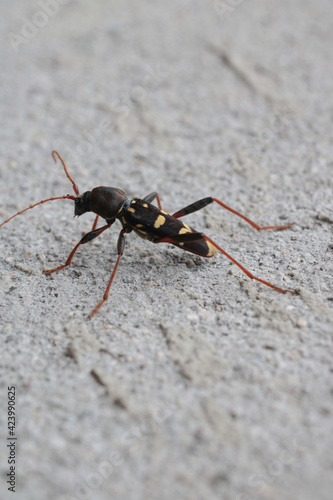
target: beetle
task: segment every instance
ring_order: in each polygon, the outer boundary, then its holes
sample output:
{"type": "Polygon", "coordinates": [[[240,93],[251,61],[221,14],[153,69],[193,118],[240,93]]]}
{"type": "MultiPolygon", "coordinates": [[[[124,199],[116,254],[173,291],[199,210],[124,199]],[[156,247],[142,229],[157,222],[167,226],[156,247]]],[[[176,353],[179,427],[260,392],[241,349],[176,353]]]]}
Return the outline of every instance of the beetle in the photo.
{"type": "Polygon", "coordinates": [[[66,175],[72,184],[75,196],[69,194],[57,197],[52,197],[31,205],[15,214],[0,224],[0,228],[15,217],[36,206],[51,201],[61,199],[68,199],[74,201],[74,217],[78,217],[88,212],[92,212],[96,215],[93,226],[91,231],[84,235],[71,252],[65,263],[56,268],[42,271],[45,275],[49,275],[70,265],[74,255],[81,245],[93,240],[119,220],[122,226],[118,237],[117,250],[118,256],[102,299],[91,312],[88,317],[91,318],[97,314],[101,307],[108,298],[109,292],[125,248],[125,235],[133,231],[140,237],[153,243],[168,243],[178,247],[183,250],[207,258],[214,257],[218,250],[235,264],[250,278],[268,286],[281,293],[294,293],[293,291],[283,289],[269,282],[256,277],[205,234],[196,230],[179,220],[183,217],[199,210],[214,202],[243,219],[258,231],[270,229],[280,230],[289,228],[295,224],[294,222],[283,225],[261,226],[217,199],[212,197],[206,197],[191,204],[172,214],[162,210],[161,202],[158,193],[153,192],[141,199],[136,197],[129,199],[121,189],[112,187],[100,186],[80,194],[78,187],[70,175],[63,159],[57,151],[52,151],[52,156],[56,164],[58,158],[62,164],[66,175]],[[98,229],[97,223],[100,216],[107,223],[98,229]],[[158,206],[151,204],[156,199],[158,206]]]}

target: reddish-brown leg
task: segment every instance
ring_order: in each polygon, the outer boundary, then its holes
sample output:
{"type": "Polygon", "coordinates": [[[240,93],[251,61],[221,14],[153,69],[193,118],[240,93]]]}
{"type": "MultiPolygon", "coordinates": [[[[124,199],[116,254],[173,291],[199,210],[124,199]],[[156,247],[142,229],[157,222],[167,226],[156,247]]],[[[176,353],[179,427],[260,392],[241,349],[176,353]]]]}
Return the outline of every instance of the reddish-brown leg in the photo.
{"type": "Polygon", "coordinates": [[[96,229],[97,225],[97,224],[99,217],[100,216],[96,215],[92,228],[92,232],[93,231],[96,229]]]}
{"type": "Polygon", "coordinates": [[[173,214],[173,218],[179,218],[192,213],[201,209],[213,202],[217,203],[224,208],[231,212],[240,217],[248,223],[253,227],[259,231],[269,229],[276,229],[280,230],[289,228],[295,224],[295,222],[282,225],[265,226],[261,226],[251,220],[247,217],[215,198],[209,197],[197,201],[187,206],[173,214]]]}
{"type": "Polygon", "coordinates": [[[54,269],[47,270],[43,270],[43,274],[49,275],[66,267],[70,265],[73,257],[80,245],[84,244],[90,241],[98,236],[105,230],[109,228],[112,225],[108,224],[96,230],[90,232],[83,236],[83,237],[80,241],[74,248],[70,254],[65,264],[58,267],[54,269]]]}
{"type": "Polygon", "coordinates": [[[201,233],[203,238],[204,238],[208,241],[215,247],[224,255],[228,258],[235,264],[251,279],[257,280],[258,281],[272,288],[281,293],[289,293],[293,294],[294,292],[290,290],[288,290],[282,289],[268,282],[256,277],[225,251],[210,238],[202,233],[201,233]]]}
{"type": "MultiPolygon", "coordinates": [[[[293,294],[294,292],[290,290],[285,290],[259,278],[256,277],[237,261],[225,251],[210,238],[204,234],[196,232],[197,233],[187,233],[175,235],[174,237],[164,237],[154,242],[157,243],[163,243],[161,242],[169,243],[177,245],[182,242],[187,243],[193,242],[204,238],[235,264],[250,278],[258,281],[272,288],[281,293],[289,293],[293,294]]],[[[204,257],[205,255],[200,254],[204,257]]]]}
{"type": "Polygon", "coordinates": [[[157,194],[156,198],[159,209],[162,210],[162,207],[159,195],[157,194]]]}
{"type": "MultiPolygon", "coordinates": [[[[91,231],[94,231],[96,229],[99,217],[100,216],[96,215],[91,231]]],[[[83,236],[89,233],[87,232],[89,231],[86,231],[82,232],[82,234],[83,236]]]]}
{"type": "Polygon", "coordinates": [[[219,200],[213,197],[213,201],[217,203],[224,208],[240,217],[250,224],[252,226],[259,231],[264,230],[271,229],[275,229],[280,230],[289,228],[295,224],[295,222],[282,225],[265,226],[265,227],[259,225],[248,218],[225,204],[219,200]]]}
{"type": "Polygon", "coordinates": [[[125,246],[125,236],[124,238],[125,229],[122,229],[120,232],[117,246],[118,256],[108,284],[103,296],[103,298],[91,312],[88,317],[91,318],[97,314],[104,303],[108,298],[110,289],[118,268],[120,260],[123,254],[125,246]]]}
{"type": "Polygon", "coordinates": [[[156,199],[159,209],[162,210],[162,207],[160,198],[157,192],[153,192],[143,198],[143,200],[149,203],[151,203],[156,199]]]}

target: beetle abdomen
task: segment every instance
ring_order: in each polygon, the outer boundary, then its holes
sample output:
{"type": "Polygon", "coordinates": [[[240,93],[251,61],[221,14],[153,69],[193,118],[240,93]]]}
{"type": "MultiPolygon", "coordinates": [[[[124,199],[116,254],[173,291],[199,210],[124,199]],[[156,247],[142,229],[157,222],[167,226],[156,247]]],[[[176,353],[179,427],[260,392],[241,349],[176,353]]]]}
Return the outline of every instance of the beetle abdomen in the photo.
{"type": "MultiPolygon", "coordinates": [[[[123,223],[128,225],[141,237],[155,243],[164,238],[172,238],[181,234],[190,233],[199,233],[186,224],[163,211],[159,210],[159,208],[138,198],[134,198],[131,202],[124,215],[123,223]]],[[[202,238],[192,242],[183,242],[171,241],[169,242],[182,249],[204,257],[212,257],[216,255],[216,249],[207,239],[202,238]]]]}

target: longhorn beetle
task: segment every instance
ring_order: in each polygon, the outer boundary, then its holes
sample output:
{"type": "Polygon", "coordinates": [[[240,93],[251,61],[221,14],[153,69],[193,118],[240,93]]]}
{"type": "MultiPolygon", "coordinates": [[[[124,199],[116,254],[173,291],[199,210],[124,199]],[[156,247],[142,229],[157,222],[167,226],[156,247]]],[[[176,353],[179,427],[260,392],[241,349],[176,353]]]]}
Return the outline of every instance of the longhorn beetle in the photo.
{"type": "Polygon", "coordinates": [[[92,212],[96,214],[92,230],[83,236],[81,240],[77,243],[64,264],[54,269],[44,270],[44,274],[49,275],[70,265],[73,257],[80,245],[84,244],[92,240],[109,228],[118,219],[123,226],[119,234],[117,248],[118,256],[109,281],[102,299],[91,312],[88,317],[90,318],[96,315],[101,307],[108,298],[109,292],[125,248],[125,234],[133,231],[139,236],[154,243],[169,243],[181,249],[203,257],[215,257],[217,249],[241,269],[248,277],[264,284],[281,293],[293,293],[293,291],[282,289],[268,282],[256,277],[205,234],[195,230],[179,220],[182,217],[197,211],[214,202],[245,220],[249,224],[259,231],[269,229],[285,229],[291,227],[294,223],[262,227],[214,197],[207,197],[195,202],[176,212],[172,215],[162,210],[160,198],[156,192],[151,193],[142,199],[138,198],[128,199],[121,189],[110,187],[100,186],[80,194],[79,190],[69,173],[65,164],[58,152],[53,151],[52,155],[55,162],[59,159],[63,166],[66,175],[72,184],[76,196],[68,194],[60,197],[52,197],[31,205],[15,214],[3,222],[0,227],[24,212],[46,202],[61,199],[68,199],[75,202],[74,215],[78,217],[87,212],[92,212]],[[98,217],[105,219],[106,224],[97,229],[98,217]],[[156,198],[158,207],[151,204],[156,198]]]}

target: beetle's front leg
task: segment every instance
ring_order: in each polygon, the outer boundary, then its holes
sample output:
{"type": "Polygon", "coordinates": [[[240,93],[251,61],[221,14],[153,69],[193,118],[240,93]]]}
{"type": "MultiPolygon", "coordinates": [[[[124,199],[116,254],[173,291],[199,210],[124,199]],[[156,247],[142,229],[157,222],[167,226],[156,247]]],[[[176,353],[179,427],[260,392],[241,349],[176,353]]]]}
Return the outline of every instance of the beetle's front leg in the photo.
{"type": "Polygon", "coordinates": [[[80,245],[84,244],[92,240],[101,234],[104,230],[108,229],[111,225],[112,224],[108,224],[98,229],[91,231],[83,236],[81,240],[79,242],[74,248],[70,254],[65,264],[58,267],[54,269],[47,270],[43,270],[43,274],[49,275],[66,267],[70,265],[73,257],[80,245]]]}
{"type": "Polygon", "coordinates": [[[124,233],[127,231],[124,229],[122,229],[119,234],[118,242],[117,245],[117,249],[118,255],[116,263],[112,272],[111,277],[108,284],[103,296],[103,298],[91,312],[87,318],[91,318],[97,314],[99,310],[107,299],[108,299],[110,289],[118,268],[120,260],[124,252],[125,246],[125,240],[124,233]]]}

